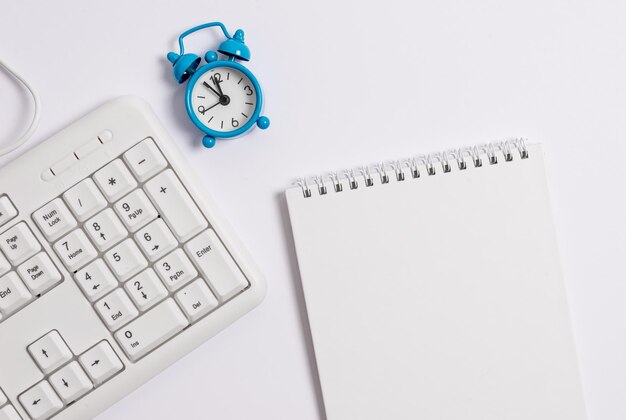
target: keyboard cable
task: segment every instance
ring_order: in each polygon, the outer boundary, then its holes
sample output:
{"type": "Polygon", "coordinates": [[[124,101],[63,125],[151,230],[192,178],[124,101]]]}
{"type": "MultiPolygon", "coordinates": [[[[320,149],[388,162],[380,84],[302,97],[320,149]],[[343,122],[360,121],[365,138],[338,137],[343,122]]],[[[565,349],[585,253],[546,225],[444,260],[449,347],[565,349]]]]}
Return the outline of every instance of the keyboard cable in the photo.
{"type": "Polygon", "coordinates": [[[0,68],[12,76],[26,88],[32,97],[34,102],[34,113],[31,122],[29,126],[22,136],[17,139],[14,143],[6,147],[0,149],[0,157],[4,156],[14,151],[23,145],[34,133],[38,126],[40,118],[40,109],[41,107],[39,95],[29,82],[17,72],[0,59],[0,68]]]}

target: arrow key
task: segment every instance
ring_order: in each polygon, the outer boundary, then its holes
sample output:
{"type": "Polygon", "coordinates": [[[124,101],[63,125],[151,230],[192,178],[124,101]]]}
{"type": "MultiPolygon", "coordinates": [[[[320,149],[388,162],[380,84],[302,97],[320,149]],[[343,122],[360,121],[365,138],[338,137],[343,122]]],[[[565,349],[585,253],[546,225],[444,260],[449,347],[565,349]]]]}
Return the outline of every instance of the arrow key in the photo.
{"type": "Polygon", "coordinates": [[[73,361],[50,376],[49,380],[55,390],[65,403],[68,404],[75,401],[88,392],[93,388],[93,384],[78,362],[73,361]]]}
{"type": "Polygon", "coordinates": [[[48,381],[44,380],[23,393],[18,398],[23,407],[34,420],[46,419],[50,417],[60,410],[63,406],[62,402],[55,393],[48,381]]]}
{"type": "Polygon", "coordinates": [[[96,386],[98,386],[115,375],[117,373],[121,371],[124,367],[122,363],[110,345],[107,341],[102,341],[78,357],[80,363],[96,386]]]}
{"type": "Polygon", "coordinates": [[[61,366],[72,358],[72,353],[60,335],[57,330],[53,330],[29,346],[28,347],[28,351],[44,373],[49,373],[61,366]]]}
{"type": "Polygon", "coordinates": [[[5,420],[22,420],[22,417],[20,416],[12,405],[7,405],[0,408],[0,419],[5,420]]]}

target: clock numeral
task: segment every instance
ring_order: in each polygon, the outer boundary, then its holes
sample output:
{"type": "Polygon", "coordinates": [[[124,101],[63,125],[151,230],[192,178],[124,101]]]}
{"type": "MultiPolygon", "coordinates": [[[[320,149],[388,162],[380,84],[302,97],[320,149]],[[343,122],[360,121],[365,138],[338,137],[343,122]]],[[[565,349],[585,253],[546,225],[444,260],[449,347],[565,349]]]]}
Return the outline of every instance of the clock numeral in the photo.
{"type": "Polygon", "coordinates": [[[253,93],[253,91],[249,85],[246,85],[244,89],[245,93],[246,92],[247,96],[251,96],[253,93]]]}
{"type": "Polygon", "coordinates": [[[213,77],[216,81],[217,82],[221,82],[222,80],[221,74],[219,72],[215,72],[214,74],[213,72],[213,77]]]}
{"type": "Polygon", "coordinates": [[[233,118],[232,119],[231,123],[233,127],[238,127],[239,125],[239,124],[238,120],[237,120],[233,118]]]}

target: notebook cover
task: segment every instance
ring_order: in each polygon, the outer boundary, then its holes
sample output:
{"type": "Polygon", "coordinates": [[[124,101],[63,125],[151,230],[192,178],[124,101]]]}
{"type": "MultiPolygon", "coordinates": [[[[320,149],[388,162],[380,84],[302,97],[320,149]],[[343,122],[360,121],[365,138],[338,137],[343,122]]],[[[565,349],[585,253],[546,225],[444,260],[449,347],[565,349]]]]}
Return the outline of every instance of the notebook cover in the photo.
{"type": "Polygon", "coordinates": [[[340,193],[326,180],[327,194],[320,195],[318,185],[311,181],[311,197],[306,197],[301,187],[289,188],[286,194],[322,390],[328,420],[430,419],[453,420],[581,420],[586,418],[580,380],[547,191],[541,146],[531,145],[526,160],[514,152],[512,161],[504,161],[502,154],[492,166],[485,155],[480,168],[468,163],[466,170],[458,170],[458,162],[451,159],[451,171],[444,174],[439,165],[436,174],[429,177],[423,167],[418,178],[413,178],[407,168],[403,182],[391,175],[388,183],[382,185],[379,176],[372,176],[375,185],[366,188],[363,176],[357,177],[359,188],[351,189],[344,178],[340,193]]]}

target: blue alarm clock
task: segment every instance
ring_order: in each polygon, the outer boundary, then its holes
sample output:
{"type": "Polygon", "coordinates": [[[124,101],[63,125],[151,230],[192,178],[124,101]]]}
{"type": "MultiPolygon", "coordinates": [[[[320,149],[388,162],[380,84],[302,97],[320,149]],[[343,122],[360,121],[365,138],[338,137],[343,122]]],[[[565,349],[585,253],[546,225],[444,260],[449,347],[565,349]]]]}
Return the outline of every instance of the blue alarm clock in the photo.
{"type": "Polygon", "coordinates": [[[188,115],[197,128],[206,134],[201,142],[208,148],[214,147],[217,139],[230,139],[246,133],[256,125],[263,130],[270,126],[269,118],[261,116],[263,97],[260,85],[250,70],[234,60],[250,61],[250,51],[244,42],[244,32],[239,28],[232,37],[221,22],[212,22],[194,27],[182,33],[179,38],[180,53],[169,52],[166,57],[173,65],[174,78],[181,84],[187,81],[185,104],[188,115]],[[219,58],[217,52],[210,50],[204,56],[206,64],[200,66],[201,60],[200,56],[184,52],[184,37],[208,27],[220,27],[226,38],[220,45],[217,51],[225,56],[224,60],[219,58]]]}

